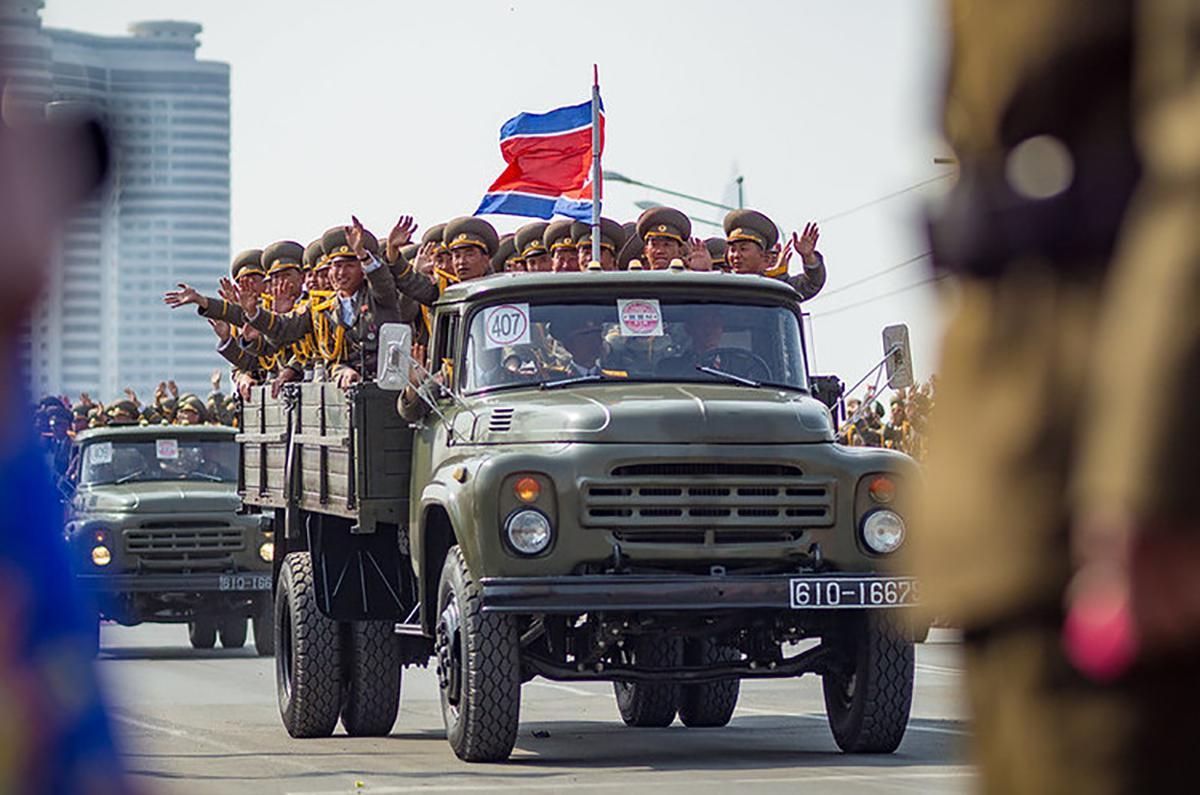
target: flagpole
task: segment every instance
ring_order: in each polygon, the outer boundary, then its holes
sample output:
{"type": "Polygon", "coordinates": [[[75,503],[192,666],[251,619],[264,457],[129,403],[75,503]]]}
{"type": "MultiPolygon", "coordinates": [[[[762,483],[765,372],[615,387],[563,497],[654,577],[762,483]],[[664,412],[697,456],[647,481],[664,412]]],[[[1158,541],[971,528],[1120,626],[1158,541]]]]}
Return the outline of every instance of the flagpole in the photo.
{"type": "Polygon", "coordinates": [[[591,249],[591,261],[599,263],[601,246],[600,227],[602,192],[600,113],[600,96],[598,80],[598,65],[593,65],[594,74],[591,109],[592,113],[592,149],[593,153],[592,176],[593,187],[591,249]]]}

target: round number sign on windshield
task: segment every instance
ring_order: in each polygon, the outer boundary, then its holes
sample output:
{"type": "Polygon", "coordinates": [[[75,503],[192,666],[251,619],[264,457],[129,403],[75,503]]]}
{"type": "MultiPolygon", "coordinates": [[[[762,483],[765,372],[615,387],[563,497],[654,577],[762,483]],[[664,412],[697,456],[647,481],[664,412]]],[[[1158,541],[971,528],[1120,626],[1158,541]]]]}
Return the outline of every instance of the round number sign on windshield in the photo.
{"type": "Polygon", "coordinates": [[[483,315],[483,322],[486,344],[486,348],[491,349],[530,343],[529,304],[506,304],[485,309],[483,315]]]}

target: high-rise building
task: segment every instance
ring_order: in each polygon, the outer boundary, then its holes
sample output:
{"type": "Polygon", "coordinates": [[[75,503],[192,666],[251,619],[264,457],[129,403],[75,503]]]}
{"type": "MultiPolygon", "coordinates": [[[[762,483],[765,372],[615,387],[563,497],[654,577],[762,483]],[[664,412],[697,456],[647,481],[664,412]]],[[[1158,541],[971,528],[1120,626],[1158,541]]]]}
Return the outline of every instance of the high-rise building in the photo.
{"type": "Polygon", "coordinates": [[[186,391],[205,390],[212,370],[222,366],[210,328],[191,311],[172,311],[161,302],[162,293],[180,281],[210,287],[226,270],[230,253],[230,71],[227,63],[196,60],[200,24],[173,21],[143,22],[130,25],[130,36],[111,37],[43,27],[40,15],[45,0],[0,0],[0,71],[8,77],[3,92],[3,112],[8,119],[45,113],[49,102],[85,102],[102,115],[115,143],[111,181],[65,228],[52,287],[31,323],[27,361],[34,394],[91,392],[97,399],[108,400],[130,385],[144,398],[160,380],[173,379],[186,391]]]}

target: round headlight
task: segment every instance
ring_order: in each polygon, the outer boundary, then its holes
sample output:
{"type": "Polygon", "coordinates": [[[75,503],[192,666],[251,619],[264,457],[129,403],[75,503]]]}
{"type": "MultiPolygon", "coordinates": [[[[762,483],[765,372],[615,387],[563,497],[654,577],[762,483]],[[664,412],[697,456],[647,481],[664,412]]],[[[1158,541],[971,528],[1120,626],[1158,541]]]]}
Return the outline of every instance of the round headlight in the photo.
{"type": "Polygon", "coordinates": [[[109,565],[112,559],[110,550],[105,545],[96,545],[91,552],[91,557],[94,564],[101,567],[109,565]]]}
{"type": "Polygon", "coordinates": [[[536,555],[548,548],[552,539],[552,529],[549,519],[539,511],[528,509],[517,511],[510,515],[505,524],[505,531],[512,547],[520,553],[528,555],[536,555]]]}
{"type": "Polygon", "coordinates": [[[259,552],[260,558],[265,562],[271,562],[273,558],[274,547],[273,542],[265,542],[260,545],[259,552]]]}
{"type": "Polygon", "coordinates": [[[896,513],[889,510],[878,510],[869,514],[862,523],[862,533],[863,539],[869,549],[880,554],[887,554],[893,552],[900,547],[904,540],[906,530],[904,520],[896,513]]]}

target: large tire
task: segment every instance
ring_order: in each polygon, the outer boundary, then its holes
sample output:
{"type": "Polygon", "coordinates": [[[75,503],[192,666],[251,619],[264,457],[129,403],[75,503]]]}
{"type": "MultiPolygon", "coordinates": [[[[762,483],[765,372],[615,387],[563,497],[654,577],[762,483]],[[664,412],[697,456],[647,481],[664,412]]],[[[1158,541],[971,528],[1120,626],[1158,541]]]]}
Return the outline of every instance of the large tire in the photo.
{"type": "Polygon", "coordinates": [[[823,688],[828,720],[837,745],[846,753],[893,753],[904,737],[910,715],[915,673],[914,645],[888,615],[879,610],[854,616],[846,630],[825,641],[841,645],[851,669],[843,674],[830,673],[823,676],[823,688]]]}
{"type": "Polygon", "coordinates": [[[318,611],[311,556],[307,551],[288,554],[282,564],[274,607],[277,693],[281,718],[290,735],[297,738],[326,737],[332,734],[338,720],[342,699],[339,626],[318,611]]]}
{"type": "Polygon", "coordinates": [[[189,640],[194,649],[212,649],[215,645],[217,637],[217,625],[214,619],[198,619],[188,624],[189,640]]]}
{"type": "Polygon", "coordinates": [[[448,740],[456,755],[467,762],[493,762],[508,759],[516,740],[519,720],[521,688],[519,642],[516,623],[510,616],[482,613],[480,588],[471,577],[458,546],[449,550],[438,588],[436,642],[441,706],[448,740]]]}
{"type": "Polygon", "coordinates": [[[270,592],[261,594],[256,600],[255,610],[252,620],[255,649],[259,656],[274,656],[275,650],[274,615],[273,600],[270,592]]]}
{"type": "Polygon", "coordinates": [[[248,623],[245,617],[238,616],[224,619],[219,623],[219,634],[222,647],[231,649],[244,648],[248,633],[248,623]]]}
{"type": "Polygon", "coordinates": [[[402,672],[400,642],[394,630],[394,621],[364,621],[345,624],[343,667],[347,687],[341,712],[342,724],[349,736],[388,736],[398,715],[402,672]]]}
{"type": "MultiPolygon", "coordinates": [[[[618,709],[624,723],[631,727],[667,727],[674,721],[680,696],[680,686],[672,683],[644,682],[618,682],[613,683],[618,709]]],[[[662,669],[678,668],[682,664],[683,646],[681,639],[662,636],[640,636],[632,645],[632,654],[628,656],[629,662],[641,668],[662,669]]]]}
{"type": "MultiPolygon", "coordinates": [[[[720,727],[728,724],[736,707],[740,691],[740,679],[731,679],[700,684],[686,684],[681,686],[678,711],[681,722],[691,728],[720,727]]],[[[684,664],[688,666],[710,665],[737,662],[741,656],[737,649],[718,644],[708,639],[700,638],[686,641],[684,647],[684,664]]]]}

